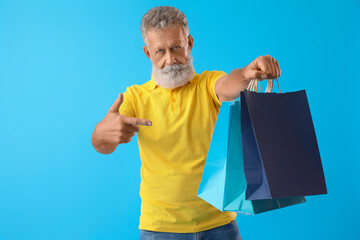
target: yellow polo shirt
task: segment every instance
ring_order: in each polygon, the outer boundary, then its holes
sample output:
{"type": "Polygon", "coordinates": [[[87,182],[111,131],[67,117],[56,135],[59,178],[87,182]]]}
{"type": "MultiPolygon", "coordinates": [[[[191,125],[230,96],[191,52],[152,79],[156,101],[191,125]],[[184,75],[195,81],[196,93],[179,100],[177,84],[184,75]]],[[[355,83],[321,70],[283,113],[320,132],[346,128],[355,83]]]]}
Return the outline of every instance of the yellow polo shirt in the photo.
{"type": "Polygon", "coordinates": [[[129,86],[124,94],[124,100],[119,110],[120,114],[132,117],[148,119],[152,121],[152,126],[141,126],[137,134],[140,156],[142,162],[141,173],[140,196],[142,200],[139,228],[152,231],[186,233],[202,231],[224,225],[236,219],[237,213],[228,211],[222,212],[197,196],[197,192],[199,187],[208,150],[219,110],[221,104],[214,91],[215,82],[227,73],[220,71],[204,71],[200,75],[195,73],[193,79],[184,86],[171,90],[165,89],[155,84],[152,76],[151,80],[142,85],[129,86]]]}

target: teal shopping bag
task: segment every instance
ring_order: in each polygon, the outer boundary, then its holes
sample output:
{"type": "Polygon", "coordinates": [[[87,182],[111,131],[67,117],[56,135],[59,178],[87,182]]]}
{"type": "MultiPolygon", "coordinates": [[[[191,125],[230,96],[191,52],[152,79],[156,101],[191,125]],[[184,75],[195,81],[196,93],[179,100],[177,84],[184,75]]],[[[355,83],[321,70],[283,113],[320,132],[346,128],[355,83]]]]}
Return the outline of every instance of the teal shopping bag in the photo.
{"type": "Polygon", "coordinates": [[[246,214],[255,214],[305,202],[305,197],[295,197],[252,200],[245,200],[246,188],[247,186],[244,172],[243,157],[243,151],[241,131],[240,101],[222,102],[213,134],[206,161],[201,181],[197,195],[198,196],[212,205],[222,211],[233,211],[246,214]]]}

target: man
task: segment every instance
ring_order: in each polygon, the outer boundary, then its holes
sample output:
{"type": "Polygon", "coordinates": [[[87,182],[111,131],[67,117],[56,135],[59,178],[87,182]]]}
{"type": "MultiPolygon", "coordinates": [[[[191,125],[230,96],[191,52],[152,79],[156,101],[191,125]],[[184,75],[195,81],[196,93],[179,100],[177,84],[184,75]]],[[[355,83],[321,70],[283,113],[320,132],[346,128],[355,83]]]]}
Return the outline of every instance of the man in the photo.
{"type": "Polygon", "coordinates": [[[130,142],[132,137],[137,133],[140,155],[142,163],[141,174],[140,194],[142,201],[140,223],[141,239],[204,239],[241,239],[236,220],[236,213],[227,211],[222,212],[198,197],[197,192],[220,105],[222,101],[231,101],[240,96],[240,92],[247,87],[251,79],[272,79],[280,76],[280,68],[278,62],[270,56],[260,56],[247,66],[235,69],[228,74],[222,71],[208,71],[198,74],[194,71],[191,54],[193,39],[189,32],[186,16],[175,7],[154,7],[144,15],[141,22],[141,31],[144,42],[143,51],[153,64],[153,72],[151,80],[142,85],[134,85],[128,88],[124,94],[120,94],[105,117],[95,128],[92,138],[93,145],[98,152],[105,154],[113,153],[118,144],[130,142]]]}

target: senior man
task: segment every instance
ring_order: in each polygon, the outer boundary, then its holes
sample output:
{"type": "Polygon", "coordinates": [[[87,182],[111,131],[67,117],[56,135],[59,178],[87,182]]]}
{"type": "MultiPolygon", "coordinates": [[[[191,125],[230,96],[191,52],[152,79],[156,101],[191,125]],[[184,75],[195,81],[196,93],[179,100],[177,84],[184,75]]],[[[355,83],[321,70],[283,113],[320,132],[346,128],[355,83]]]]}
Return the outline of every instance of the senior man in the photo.
{"type": "Polygon", "coordinates": [[[141,32],[145,44],[143,48],[145,54],[153,63],[151,80],[141,85],[134,85],[127,88],[124,94],[120,94],[102,121],[97,124],[92,136],[92,144],[97,151],[104,154],[112,153],[119,144],[130,142],[133,136],[137,133],[140,156],[142,162],[141,173],[140,195],[142,200],[140,222],[139,226],[141,239],[213,239],[230,240],[241,239],[236,219],[236,213],[227,211],[222,212],[197,196],[197,191],[200,183],[210,141],[220,107],[222,101],[231,101],[240,96],[240,92],[247,87],[251,79],[272,79],[280,76],[280,68],[278,62],[269,55],[259,57],[243,68],[236,68],[228,74],[222,71],[205,71],[199,74],[194,71],[191,54],[194,39],[189,32],[186,16],[176,8],[166,6],[152,8],[143,17],[141,23],[141,32]]]}

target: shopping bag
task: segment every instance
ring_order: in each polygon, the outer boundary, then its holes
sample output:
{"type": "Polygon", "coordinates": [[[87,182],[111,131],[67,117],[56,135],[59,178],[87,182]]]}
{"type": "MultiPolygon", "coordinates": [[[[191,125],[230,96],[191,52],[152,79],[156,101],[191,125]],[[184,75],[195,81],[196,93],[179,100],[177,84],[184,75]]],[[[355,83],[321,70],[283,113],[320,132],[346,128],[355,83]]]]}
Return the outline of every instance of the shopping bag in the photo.
{"type": "Polygon", "coordinates": [[[256,200],[245,200],[246,188],[246,181],[244,171],[242,143],[240,121],[240,101],[233,102],[222,102],[213,134],[203,172],[201,181],[197,195],[221,211],[233,211],[246,214],[255,214],[305,202],[305,197],[294,197],[274,199],[256,200]]]}
{"type": "Polygon", "coordinates": [[[261,93],[246,90],[241,93],[241,122],[242,142],[244,161],[245,176],[247,184],[246,195],[246,200],[279,198],[283,197],[317,195],[327,193],[326,185],[317,141],[307,98],[305,90],[283,93],[272,93],[272,83],[269,92],[261,93]]]}

